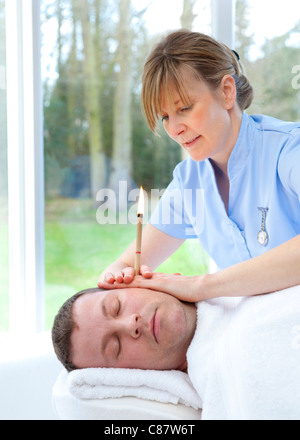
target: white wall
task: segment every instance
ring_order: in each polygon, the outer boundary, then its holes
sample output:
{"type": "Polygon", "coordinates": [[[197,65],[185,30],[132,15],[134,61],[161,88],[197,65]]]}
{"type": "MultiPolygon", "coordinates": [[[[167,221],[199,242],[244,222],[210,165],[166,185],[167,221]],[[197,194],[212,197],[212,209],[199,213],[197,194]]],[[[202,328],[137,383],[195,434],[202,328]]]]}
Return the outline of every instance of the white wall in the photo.
{"type": "Polygon", "coordinates": [[[26,341],[19,338],[11,338],[4,341],[0,341],[0,420],[56,420],[57,418],[52,406],[52,388],[62,368],[53,351],[49,332],[39,334],[26,341]]]}

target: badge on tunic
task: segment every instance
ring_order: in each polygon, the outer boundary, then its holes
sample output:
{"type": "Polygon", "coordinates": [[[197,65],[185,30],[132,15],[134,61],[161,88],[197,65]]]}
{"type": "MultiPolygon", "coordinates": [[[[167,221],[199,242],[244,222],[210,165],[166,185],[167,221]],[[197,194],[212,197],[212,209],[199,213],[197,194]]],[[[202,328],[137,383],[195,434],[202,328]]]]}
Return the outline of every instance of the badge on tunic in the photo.
{"type": "Polygon", "coordinates": [[[266,230],[266,217],[268,210],[268,208],[258,207],[258,210],[261,211],[262,215],[261,225],[261,229],[258,234],[257,237],[258,243],[263,246],[266,246],[268,242],[269,239],[268,234],[266,230]]]}

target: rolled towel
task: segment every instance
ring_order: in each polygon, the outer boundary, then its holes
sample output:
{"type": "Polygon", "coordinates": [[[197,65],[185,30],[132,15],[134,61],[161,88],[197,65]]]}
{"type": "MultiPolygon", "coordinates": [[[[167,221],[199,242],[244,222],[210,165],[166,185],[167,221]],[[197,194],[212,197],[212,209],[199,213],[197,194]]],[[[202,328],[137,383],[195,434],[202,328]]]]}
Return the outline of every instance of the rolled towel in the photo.
{"type": "Polygon", "coordinates": [[[165,403],[182,404],[197,409],[201,408],[201,401],[190,380],[187,374],[183,372],[174,370],[162,371],[156,370],[123,369],[115,368],[90,368],[76,370],[69,373],[67,381],[69,391],[76,397],[82,399],[100,399],[126,397],[131,396],[165,403]]]}

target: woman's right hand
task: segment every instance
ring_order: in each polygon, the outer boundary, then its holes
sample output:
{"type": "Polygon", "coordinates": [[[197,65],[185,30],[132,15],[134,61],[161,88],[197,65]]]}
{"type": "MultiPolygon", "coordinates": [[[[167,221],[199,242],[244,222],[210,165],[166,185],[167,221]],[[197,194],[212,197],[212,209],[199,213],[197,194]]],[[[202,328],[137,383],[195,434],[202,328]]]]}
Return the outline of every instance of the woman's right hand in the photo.
{"type": "MultiPolygon", "coordinates": [[[[142,262],[147,262],[149,266],[141,263],[140,274],[143,278],[141,279],[148,279],[152,278],[152,270],[160,266],[160,264],[176,251],[185,240],[173,237],[160,231],[149,223],[148,223],[143,230],[142,251],[142,262]]],[[[98,280],[99,283],[105,283],[113,286],[115,282],[118,284],[130,284],[134,279],[134,267],[136,247],[134,241],[116,261],[111,264],[103,271],[98,280]]]]}
{"type": "MultiPolygon", "coordinates": [[[[110,270],[110,268],[107,269],[100,275],[99,280],[100,284],[102,282],[110,284],[114,284],[115,282],[119,284],[125,283],[126,284],[130,284],[133,280],[135,275],[133,267],[126,267],[120,270],[110,270]]],[[[148,279],[152,277],[152,271],[148,265],[142,265],[140,269],[140,273],[144,278],[148,279]]]]}

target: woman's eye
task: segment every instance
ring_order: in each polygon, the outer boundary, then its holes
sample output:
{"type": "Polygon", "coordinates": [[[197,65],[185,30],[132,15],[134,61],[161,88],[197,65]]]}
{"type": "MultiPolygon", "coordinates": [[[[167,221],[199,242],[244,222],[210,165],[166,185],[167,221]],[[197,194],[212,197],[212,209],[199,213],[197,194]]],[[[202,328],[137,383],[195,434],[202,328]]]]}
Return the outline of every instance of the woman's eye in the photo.
{"type": "Polygon", "coordinates": [[[163,122],[168,120],[168,116],[163,116],[161,119],[162,123],[163,122]]]}
{"type": "Polygon", "coordinates": [[[191,104],[190,106],[182,108],[181,110],[182,112],[191,110],[192,106],[191,104]]]}

